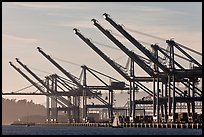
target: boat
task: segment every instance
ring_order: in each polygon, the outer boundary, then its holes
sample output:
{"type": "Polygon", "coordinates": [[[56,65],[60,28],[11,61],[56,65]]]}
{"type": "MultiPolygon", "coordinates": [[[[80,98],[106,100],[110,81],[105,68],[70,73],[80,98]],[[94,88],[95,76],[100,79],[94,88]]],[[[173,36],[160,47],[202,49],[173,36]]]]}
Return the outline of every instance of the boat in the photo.
{"type": "Polygon", "coordinates": [[[123,127],[120,122],[118,115],[115,115],[112,125],[113,128],[123,128],[123,127]]]}
{"type": "Polygon", "coordinates": [[[30,126],[34,126],[36,124],[34,122],[30,122],[18,121],[15,121],[9,125],[23,126],[29,127],[30,126]]]}

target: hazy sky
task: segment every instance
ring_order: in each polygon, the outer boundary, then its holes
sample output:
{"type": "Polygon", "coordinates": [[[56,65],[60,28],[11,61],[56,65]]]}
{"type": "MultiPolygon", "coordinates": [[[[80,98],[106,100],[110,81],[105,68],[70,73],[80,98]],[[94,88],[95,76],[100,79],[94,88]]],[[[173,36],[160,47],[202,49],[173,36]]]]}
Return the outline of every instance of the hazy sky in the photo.
{"type": "MultiPolygon", "coordinates": [[[[15,91],[30,85],[30,83],[25,79],[15,70],[7,62],[12,61],[14,65],[20,68],[27,74],[28,74],[15,60],[16,56],[25,64],[34,71],[37,75],[43,79],[48,74],[40,72],[43,71],[48,72],[51,74],[56,73],[64,77],[66,77],[53,65],[37,51],[36,47],[41,47],[43,51],[53,57],[76,63],[78,65],[69,64],[56,59],[56,61],[68,71],[77,76],[79,76],[81,71],[80,65],[86,64],[87,66],[123,81],[125,80],[86,44],[76,35],[73,32],[73,28],[77,27],[84,36],[90,38],[94,41],[99,42],[113,47],[117,47],[91,23],[91,19],[93,18],[97,19],[102,26],[107,29],[110,29],[113,34],[118,33],[102,16],[103,13],[108,13],[118,24],[123,24],[125,28],[139,31],[166,39],[174,38],[174,40],[192,49],[202,52],[202,2],[163,2],[108,2],[52,2],[48,3],[40,2],[3,2],[2,5],[2,36],[3,40],[2,47],[2,92],[8,92],[15,91]]],[[[124,66],[128,58],[122,51],[105,47],[96,44],[100,49],[112,59],[124,66]]],[[[161,47],[166,48],[167,46],[164,41],[163,41],[128,31],[137,39],[149,43],[158,43],[161,47]]],[[[30,99],[37,103],[41,103],[45,104],[45,96],[4,96],[5,98],[30,99]]],[[[133,50],[138,54],[142,55],[135,47],[124,38],[117,36],[118,39],[131,50],[133,50]]],[[[148,76],[138,66],[136,73],[137,76],[144,75],[148,76]]],[[[201,63],[202,59],[200,56],[190,53],[201,63]]],[[[183,61],[180,62],[187,66],[190,65],[183,61]]],[[[31,88],[27,91],[35,91],[35,88],[31,88]]],[[[93,80],[88,82],[93,85],[95,81],[93,80]]],[[[146,45],[146,48],[150,49],[150,46],[146,45]]],[[[28,75],[35,81],[32,76],[28,75]]]]}

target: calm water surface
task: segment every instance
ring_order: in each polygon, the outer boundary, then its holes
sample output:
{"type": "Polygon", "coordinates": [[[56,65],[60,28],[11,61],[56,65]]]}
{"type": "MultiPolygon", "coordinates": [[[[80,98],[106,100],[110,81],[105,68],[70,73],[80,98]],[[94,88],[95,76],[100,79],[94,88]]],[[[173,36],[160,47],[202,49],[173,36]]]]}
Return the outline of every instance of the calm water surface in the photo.
{"type": "Polygon", "coordinates": [[[32,126],[28,127],[20,126],[4,126],[3,124],[2,129],[2,134],[5,135],[202,135],[202,129],[179,129],[157,128],[120,128],[102,127],[85,127],[61,126],[32,126]]]}

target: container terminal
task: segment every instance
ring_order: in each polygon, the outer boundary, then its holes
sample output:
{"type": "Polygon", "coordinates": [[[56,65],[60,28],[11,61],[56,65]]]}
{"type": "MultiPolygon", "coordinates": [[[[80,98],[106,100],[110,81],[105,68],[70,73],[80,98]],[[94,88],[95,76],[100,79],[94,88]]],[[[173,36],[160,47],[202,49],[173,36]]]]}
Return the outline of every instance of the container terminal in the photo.
{"type": "Polygon", "coordinates": [[[17,57],[16,62],[30,74],[34,78],[39,82],[34,82],[31,78],[22,71],[11,62],[10,65],[37,89],[40,93],[26,93],[18,92],[2,93],[2,95],[41,95],[46,96],[47,119],[45,123],[41,123],[41,125],[57,125],[80,126],[96,126],[111,127],[115,114],[119,116],[120,121],[124,127],[163,128],[202,128],[202,64],[197,61],[188,51],[190,51],[202,57],[202,53],[189,48],[171,39],[165,41],[168,47],[165,49],[156,44],[150,44],[152,50],[147,49],[143,44],[129,33],[124,26],[117,23],[113,20],[109,14],[105,13],[103,15],[105,20],[126,39],[140,52],[145,56],[142,56],[129,49],[116,38],[112,32],[101,26],[98,20],[92,18],[93,25],[122,51],[128,58],[127,65],[123,66],[109,57],[96,46],[96,42],[82,34],[78,28],[73,28],[74,33],[82,42],[83,46],[86,45],[106,62],[121,76],[126,80],[122,81],[102,72],[96,70],[85,65],[81,65],[82,70],[79,77],[75,76],[65,69],[52,57],[44,52],[42,48],[37,47],[37,51],[48,61],[63,73],[67,77],[63,77],[57,74],[51,74],[42,79],[38,76],[17,57]],[[123,97],[126,102],[124,106],[119,107],[114,105],[115,101],[114,96],[122,91],[128,94],[128,98],[123,97]],[[90,75],[100,82],[100,85],[88,85],[88,81],[90,75]],[[146,76],[137,76],[136,64],[146,73],[146,76]],[[184,67],[179,61],[182,59],[189,62],[189,68],[184,67]],[[66,120],[60,120],[58,115],[59,111],[66,115],[66,120]],[[138,99],[137,97],[137,92],[142,92],[148,95],[138,99]],[[90,102],[89,99],[97,100],[99,103],[90,102]],[[151,88],[145,85],[145,83],[151,84],[151,88]],[[108,82],[103,80],[104,77],[110,80],[108,82]],[[185,88],[181,88],[176,85],[181,85],[185,88]],[[175,53],[176,49],[180,54],[175,53]],[[104,92],[106,95],[104,98],[104,92]]]}

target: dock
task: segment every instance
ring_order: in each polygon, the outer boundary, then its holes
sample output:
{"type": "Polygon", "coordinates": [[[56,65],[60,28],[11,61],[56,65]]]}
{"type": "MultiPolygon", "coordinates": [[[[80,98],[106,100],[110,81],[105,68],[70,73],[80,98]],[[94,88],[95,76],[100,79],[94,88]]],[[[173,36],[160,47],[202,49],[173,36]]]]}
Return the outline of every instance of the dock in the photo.
{"type": "MultiPolygon", "coordinates": [[[[198,129],[202,129],[202,123],[122,123],[123,128],[124,127],[133,128],[181,128],[198,129]]],[[[112,123],[51,123],[47,124],[49,123],[46,123],[42,124],[36,124],[37,127],[37,125],[44,126],[75,126],[92,127],[112,127],[112,123]]]]}

